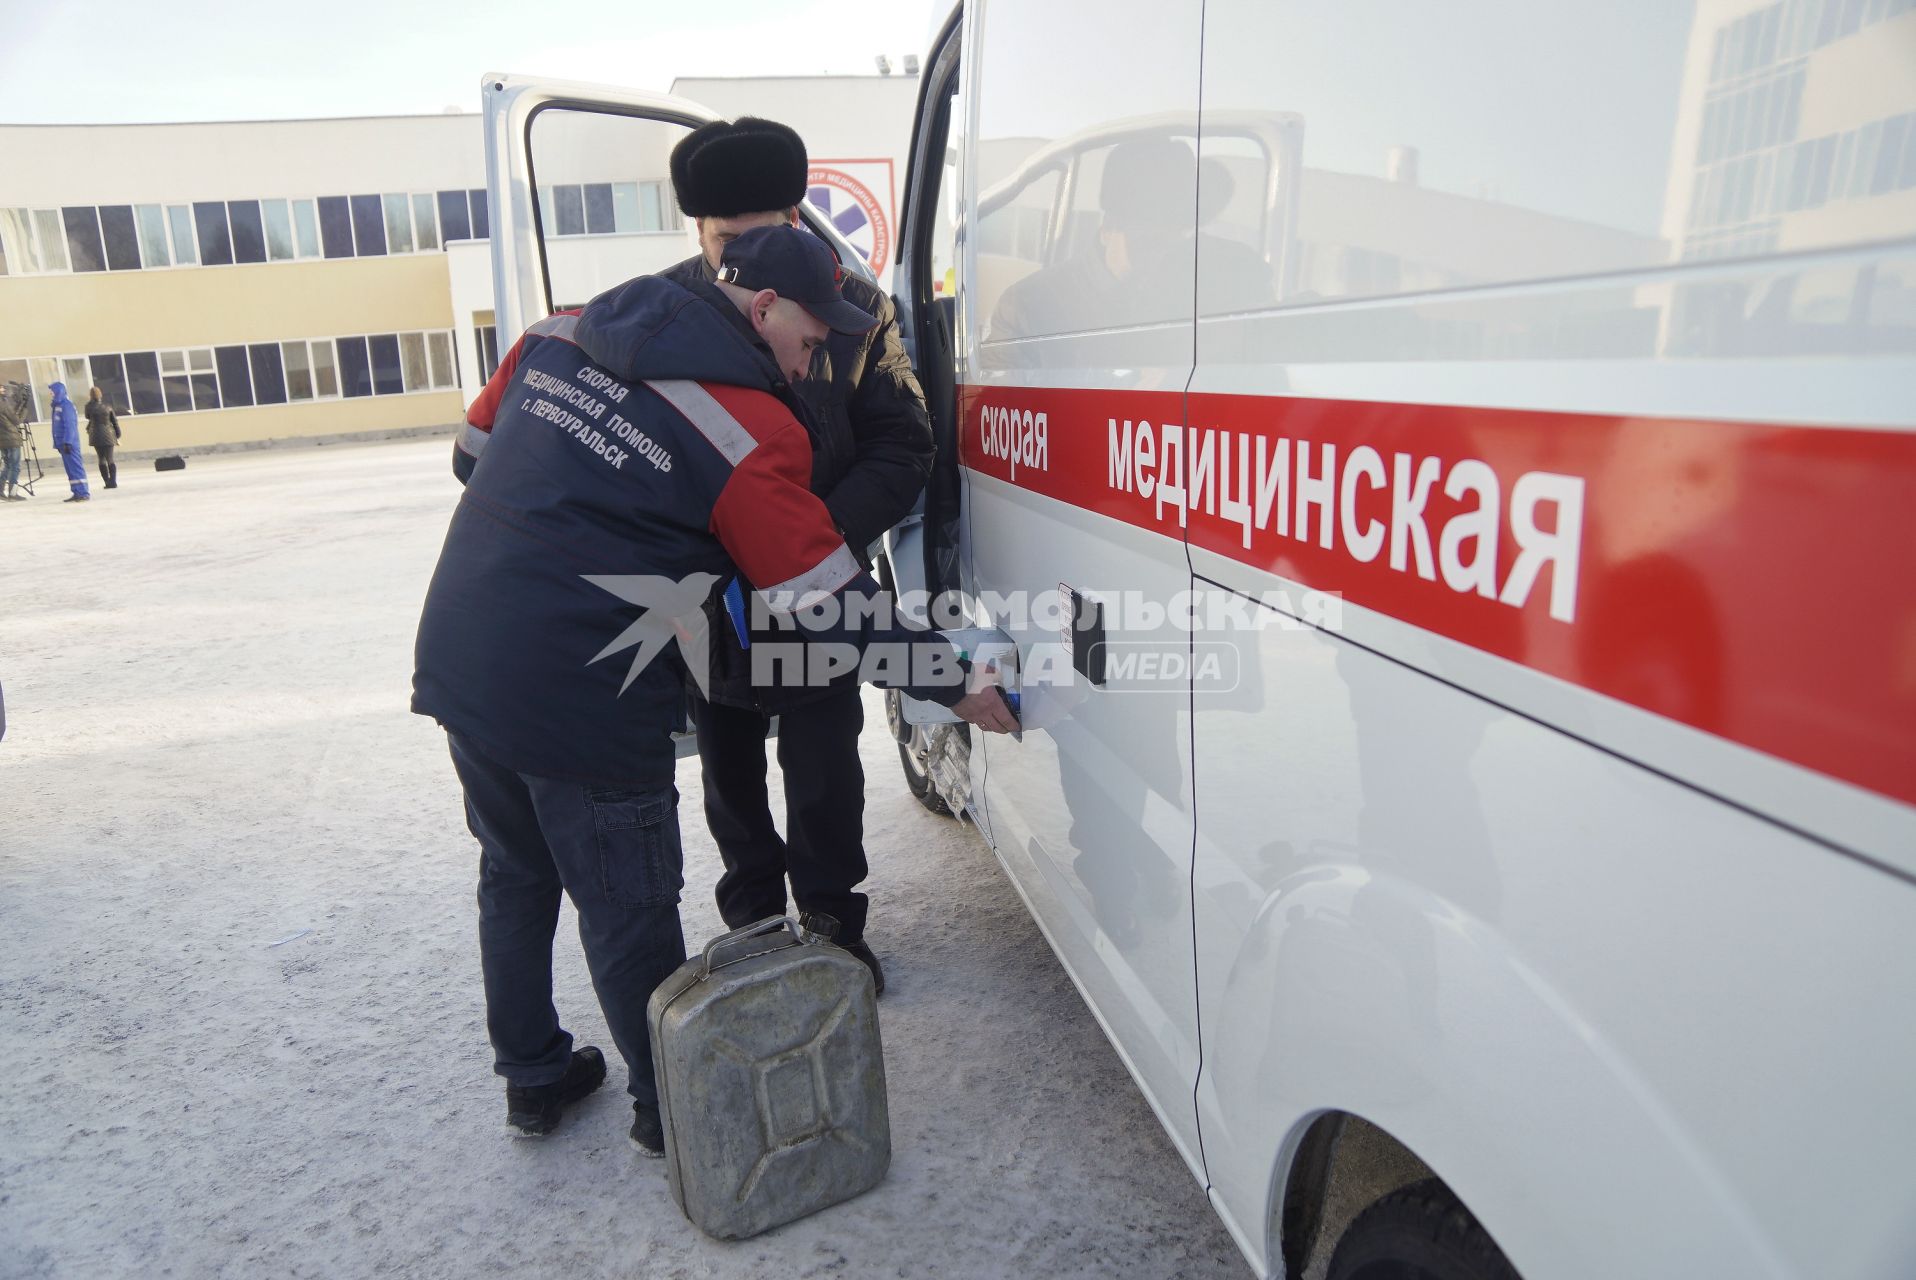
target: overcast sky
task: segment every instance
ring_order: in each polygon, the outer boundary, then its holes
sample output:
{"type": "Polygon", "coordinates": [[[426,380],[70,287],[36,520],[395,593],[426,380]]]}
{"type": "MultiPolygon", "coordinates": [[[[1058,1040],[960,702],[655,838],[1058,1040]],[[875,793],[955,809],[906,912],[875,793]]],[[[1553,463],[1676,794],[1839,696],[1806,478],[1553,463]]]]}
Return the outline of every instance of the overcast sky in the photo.
{"type": "Polygon", "coordinates": [[[92,0],[81,10],[59,3],[0,0],[0,123],[99,123],[312,117],[478,110],[480,78],[488,71],[514,72],[662,90],[677,76],[874,72],[876,55],[924,54],[936,0],[721,0],[717,3],[663,3],[659,0],[328,0],[314,4],[268,5],[199,0],[92,0]]]}

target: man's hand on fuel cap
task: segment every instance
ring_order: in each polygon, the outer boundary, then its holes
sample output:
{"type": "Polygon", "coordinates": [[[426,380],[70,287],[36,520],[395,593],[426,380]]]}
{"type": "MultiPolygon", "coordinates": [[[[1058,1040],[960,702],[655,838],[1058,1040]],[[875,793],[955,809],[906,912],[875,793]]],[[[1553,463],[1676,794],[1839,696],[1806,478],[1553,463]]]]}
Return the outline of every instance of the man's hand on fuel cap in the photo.
{"type": "Polygon", "coordinates": [[[973,690],[951,707],[953,712],[965,721],[989,732],[1010,733],[1019,729],[1019,722],[999,686],[991,684],[973,690]]]}

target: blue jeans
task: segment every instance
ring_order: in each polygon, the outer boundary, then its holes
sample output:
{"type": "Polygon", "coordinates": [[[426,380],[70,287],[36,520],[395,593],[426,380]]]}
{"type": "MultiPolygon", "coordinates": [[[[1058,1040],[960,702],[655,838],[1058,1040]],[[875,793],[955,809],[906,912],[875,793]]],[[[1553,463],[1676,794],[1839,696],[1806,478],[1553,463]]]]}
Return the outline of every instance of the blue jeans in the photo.
{"type": "Polygon", "coordinates": [[[0,492],[11,488],[18,484],[22,457],[22,447],[0,449],[0,492]]]}
{"type": "Polygon", "coordinates": [[[677,791],[669,781],[649,790],[594,786],[517,773],[493,761],[473,740],[449,731],[451,755],[465,794],[468,825],[482,847],[478,893],[480,950],[495,1071],[516,1086],[536,1086],[561,1080],[572,1055],[572,1036],[562,1028],[552,998],[552,951],[562,891],[572,898],[591,979],[615,1044],[627,1063],[629,1092],[638,1101],[658,1105],[645,1007],[655,987],[683,962],[685,953],[677,906],[682,885],[682,855],[677,818],[677,791]]]}

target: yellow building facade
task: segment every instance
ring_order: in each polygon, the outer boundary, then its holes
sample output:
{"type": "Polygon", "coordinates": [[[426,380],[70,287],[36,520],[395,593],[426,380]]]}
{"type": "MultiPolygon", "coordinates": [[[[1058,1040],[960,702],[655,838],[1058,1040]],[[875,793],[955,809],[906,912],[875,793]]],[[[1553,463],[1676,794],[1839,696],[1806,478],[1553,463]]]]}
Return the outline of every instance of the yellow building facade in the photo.
{"type": "Polygon", "coordinates": [[[50,383],[61,380],[78,403],[97,385],[121,413],[126,450],[187,450],[260,441],[388,434],[457,424],[463,413],[462,385],[478,370],[476,333],[455,331],[446,246],[485,236],[484,162],[478,120],[472,115],[342,120],[124,126],[0,127],[0,150],[9,160],[0,202],[0,380],[28,383],[39,422],[47,421],[50,383]]]}
{"type": "MultiPolygon", "coordinates": [[[[384,436],[456,426],[514,336],[495,332],[483,128],[476,112],[425,116],[139,125],[0,126],[0,381],[28,384],[44,455],[51,382],[64,382],[77,403],[96,385],[121,414],[126,451],[183,452],[266,442],[384,436]]],[[[557,112],[534,138],[547,272],[559,304],[578,304],[617,281],[666,267],[696,250],[670,190],[667,159],[682,126],[557,112]]],[[[896,242],[895,205],[917,85],[911,77],[839,76],[680,81],[673,89],[725,116],[753,113],[788,121],[808,139],[818,199],[834,196],[833,184],[862,183],[863,202],[838,221],[882,280],[896,242]]]]}

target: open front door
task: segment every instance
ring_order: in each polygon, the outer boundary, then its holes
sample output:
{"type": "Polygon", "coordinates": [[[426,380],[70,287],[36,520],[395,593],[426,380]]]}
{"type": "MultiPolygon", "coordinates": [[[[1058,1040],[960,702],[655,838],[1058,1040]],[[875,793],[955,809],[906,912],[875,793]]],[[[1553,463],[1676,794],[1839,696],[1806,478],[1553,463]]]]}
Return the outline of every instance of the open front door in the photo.
{"type": "MultiPolygon", "coordinates": [[[[580,305],[612,285],[669,267],[696,252],[696,233],[679,212],[669,179],[669,153],[688,131],[719,116],[695,102],[673,96],[607,86],[489,74],[481,81],[491,215],[491,256],[498,342],[502,352],[528,326],[554,311],[580,305]]],[[[822,214],[808,204],[800,207],[805,225],[830,243],[847,269],[870,278],[869,267],[822,214]]]]}

